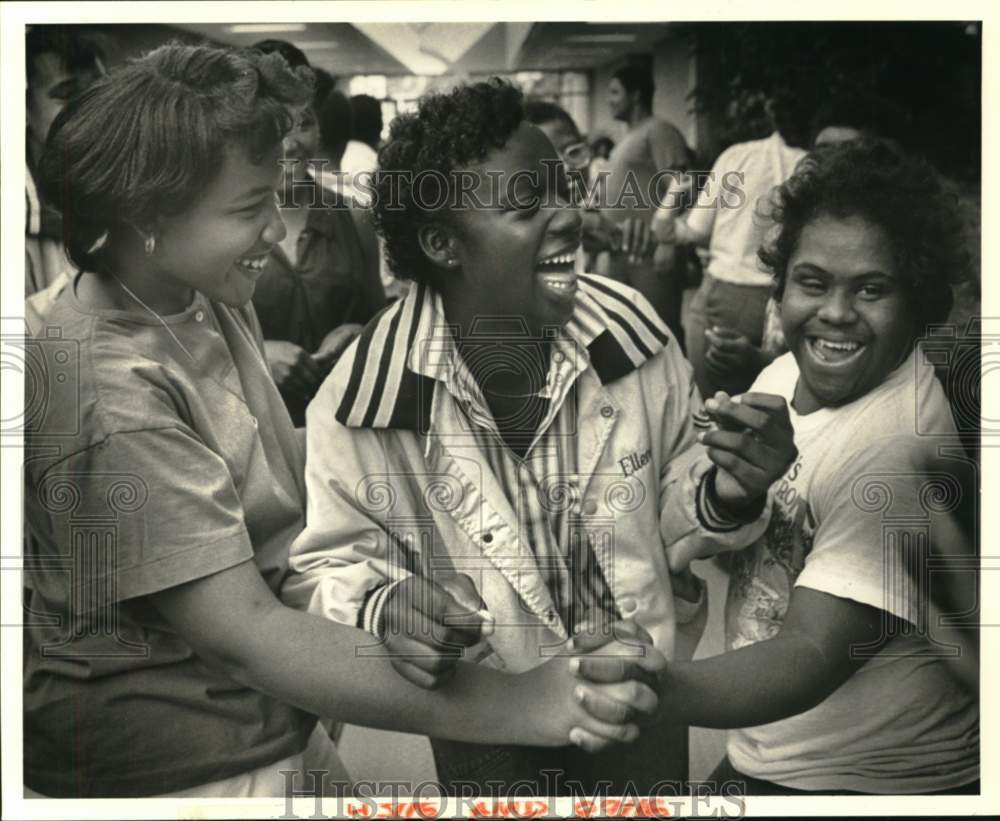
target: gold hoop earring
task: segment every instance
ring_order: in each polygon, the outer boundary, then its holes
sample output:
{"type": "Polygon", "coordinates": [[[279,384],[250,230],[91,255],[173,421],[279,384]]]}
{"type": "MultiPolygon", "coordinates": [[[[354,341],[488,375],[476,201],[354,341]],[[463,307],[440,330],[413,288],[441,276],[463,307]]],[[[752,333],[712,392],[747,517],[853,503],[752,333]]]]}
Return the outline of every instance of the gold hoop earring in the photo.
{"type": "Polygon", "coordinates": [[[146,256],[149,257],[154,254],[156,245],[156,239],[155,234],[150,233],[145,239],[144,248],[146,256]]]}

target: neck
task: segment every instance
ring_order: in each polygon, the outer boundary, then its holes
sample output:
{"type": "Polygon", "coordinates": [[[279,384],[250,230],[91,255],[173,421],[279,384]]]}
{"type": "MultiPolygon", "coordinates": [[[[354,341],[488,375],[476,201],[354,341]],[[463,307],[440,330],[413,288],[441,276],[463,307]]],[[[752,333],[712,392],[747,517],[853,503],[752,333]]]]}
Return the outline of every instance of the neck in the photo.
{"type": "Polygon", "coordinates": [[[633,129],[647,120],[652,116],[651,110],[640,106],[637,106],[630,114],[628,120],[629,128],[633,129]]]}
{"type": "Polygon", "coordinates": [[[160,316],[179,313],[189,306],[194,296],[194,289],[155,267],[142,250],[137,254],[133,251],[112,255],[111,273],[113,277],[110,281],[121,298],[116,297],[123,307],[143,309],[136,302],[135,297],[160,316]]]}

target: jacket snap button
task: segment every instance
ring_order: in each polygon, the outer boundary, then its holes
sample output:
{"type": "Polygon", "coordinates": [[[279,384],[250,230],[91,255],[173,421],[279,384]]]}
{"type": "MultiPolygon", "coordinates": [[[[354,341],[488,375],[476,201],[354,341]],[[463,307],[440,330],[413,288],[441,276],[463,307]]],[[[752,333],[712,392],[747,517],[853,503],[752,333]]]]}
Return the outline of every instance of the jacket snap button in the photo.
{"type": "Polygon", "coordinates": [[[614,414],[614,409],[609,405],[604,405],[600,411],[601,415],[605,418],[611,418],[614,414]]]}
{"type": "Polygon", "coordinates": [[[621,612],[625,615],[633,613],[638,609],[638,601],[633,597],[624,597],[620,602],[621,612]]]}
{"type": "Polygon", "coordinates": [[[584,514],[588,515],[592,515],[597,512],[597,503],[591,499],[587,499],[583,504],[582,509],[584,514]]]}
{"type": "Polygon", "coordinates": [[[487,544],[491,543],[493,541],[493,537],[492,533],[487,532],[482,535],[482,541],[487,544]]]}

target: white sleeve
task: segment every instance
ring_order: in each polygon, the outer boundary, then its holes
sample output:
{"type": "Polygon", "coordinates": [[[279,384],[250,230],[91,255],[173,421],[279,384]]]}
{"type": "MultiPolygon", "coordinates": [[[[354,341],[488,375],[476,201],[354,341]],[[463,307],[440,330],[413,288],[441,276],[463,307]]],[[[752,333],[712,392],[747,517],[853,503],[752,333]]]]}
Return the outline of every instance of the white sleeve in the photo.
{"type": "Polygon", "coordinates": [[[921,506],[921,489],[927,485],[927,443],[912,435],[893,435],[878,439],[817,474],[810,496],[816,523],[813,544],[795,584],[875,607],[915,624],[919,623],[919,608],[925,606],[919,588],[931,520],[925,507],[921,506]]]}
{"type": "Polygon", "coordinates": [[[671,400],[667,404],[662,421],[662,446],[660,486],[660,531],[671,570],[677,572],[686,569],[692,560],[748,546],[762,534],[770,522],[770,495],[760,516],[750,523],[740,523],[727,520],[712,508],[706,492],[708,479],[713,466],[704,447],[695,440],[700,425],[706,425],[708,421],[703,409],[701,397],[693,380],[691,366],[675,344],[670,344],[658,356],[666,373],[666,384],[671,386],[671,400]]]}
{"type": "Polygon", "coordinates": [[[371,507],[359,494],[375,491],[362,489],[365,477],[386,471],[372,462],[383,452],[379,432],[345,427],[335,419],[336,402],[331,400],[330,377],[307,411],[307,447],[306,470],[307,507],[306,528],[292,544],[289,561],[289,575],[282,588],[282,598],[291,606],[379,634],[381,609],[390,586],[410,576],[400,553],[391,547],[386,529],[370,513],[371,507]]]}
{"type": "Polygon", "coordinates": [[[725,151],[718,158],[713,166],[709,179],[699,193],[695,203],[685,217],[689,229],[702,236],[711,236],[719,203],[720,181],[722,176],[727,170],[731,170],[730,151],[725,151]]]}

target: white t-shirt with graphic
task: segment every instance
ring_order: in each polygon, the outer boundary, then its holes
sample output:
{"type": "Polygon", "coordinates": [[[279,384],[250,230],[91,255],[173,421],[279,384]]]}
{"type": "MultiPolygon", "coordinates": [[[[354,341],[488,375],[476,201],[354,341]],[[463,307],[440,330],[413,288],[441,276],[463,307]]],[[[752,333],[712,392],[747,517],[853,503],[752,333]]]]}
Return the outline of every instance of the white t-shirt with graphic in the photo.
{"type": "MultiPolygon", "coordinates": [[[[757,727],[729,731],[727,749],[734,768],[748,775],[802,790],[846,790],[887,794],[926,792],[961,786],[979,778],[978,705],[948,669],[947,651],[926,637],[927,590],[920,573],[937,514],[928,512],[928,494],[934,494],[935,477],[927,469],[940,443],[955,431],[946,398],[932,371],[915,352],[879,387],[844,407],[821,409],[802,417],[790,410],[799,457],[773,489],[774,504],[770,527],[754,546],[733,555],[726,618],[727,647],[734,650],[775,636],[782,625],[793,586],[801,586],[875,607],[903,619],[906,627],[820,705],[796,716],[757,727]]],[[[761,373],[751,390],[782,395],[791,403],[799,373],[794,357],[786,353],[761,373]]]]}

